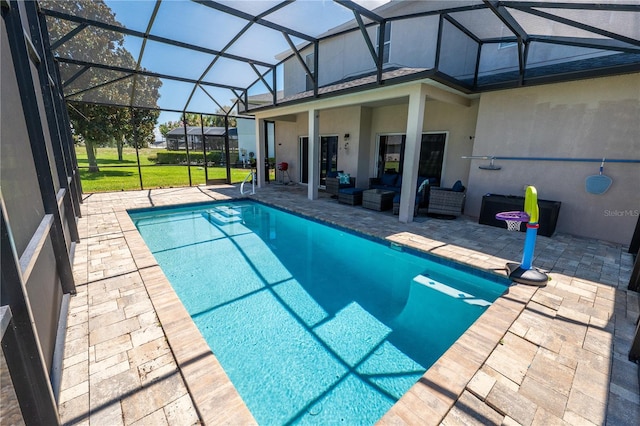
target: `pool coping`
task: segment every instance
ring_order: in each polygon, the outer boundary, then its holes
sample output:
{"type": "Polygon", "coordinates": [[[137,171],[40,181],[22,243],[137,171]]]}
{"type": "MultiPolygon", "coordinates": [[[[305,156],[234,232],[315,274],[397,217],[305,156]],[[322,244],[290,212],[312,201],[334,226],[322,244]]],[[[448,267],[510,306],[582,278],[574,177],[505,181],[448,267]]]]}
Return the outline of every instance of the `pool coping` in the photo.
{"type": "Polygon", "coordinates": [[[198,329],[180,300],[135,226],[127,211],[116,212],[116,217],[121,227],[128,245],[132,250],[135,262],[173,354],[177,365],[200,418],[206,424],[257,424],[252,415],[198,329]]]}
{"type": "MultiPolygon", "coordinates": [[[[127,211],[118,211],[116,216],[148,293],[175,359],[201,420],[206,424],[253,424],[257,423],[184,307],[136,228],[127,211]]],[[[489,357],[536,292],[537,288],[518,284],[510,286],[465,332],[381,418],[377,424],[439,424],[445,417],[465,390],[472,379],[489,357]]],[[[476,264],[470,264],[439,254],[428,253],[430,246],[436,241],[408,232],[387,236],[385,240],[449,261],[496,275],[494,270],[481,268],[476,264]]],[[[502,272],[502,276],[506,279],[506,272],[502,272]]]]}

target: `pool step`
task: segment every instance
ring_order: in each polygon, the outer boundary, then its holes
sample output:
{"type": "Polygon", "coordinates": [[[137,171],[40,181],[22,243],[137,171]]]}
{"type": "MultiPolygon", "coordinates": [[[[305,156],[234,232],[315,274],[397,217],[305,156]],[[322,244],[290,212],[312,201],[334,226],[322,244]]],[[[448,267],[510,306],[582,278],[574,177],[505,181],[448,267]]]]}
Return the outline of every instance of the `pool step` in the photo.
{"type": "Polygon", "coordinates": [[[209,220],[213,220],[215,223],[223,225],[226,224],[242,221],[242,217],[240,211],[230,207],[226,206],[222,206],[218,207],[214,207],[202,213],[203,216],[209,220]]]}
{"type": "Polygon", "coordinates": [[[437,281],[425,275],[418,275],[412,279],[416,283],[427,287],[454,298],[459,299],[468,304],[480,306],[490,306],[492,303],[479,298],[471,294],[462,291],[437,281]]]}

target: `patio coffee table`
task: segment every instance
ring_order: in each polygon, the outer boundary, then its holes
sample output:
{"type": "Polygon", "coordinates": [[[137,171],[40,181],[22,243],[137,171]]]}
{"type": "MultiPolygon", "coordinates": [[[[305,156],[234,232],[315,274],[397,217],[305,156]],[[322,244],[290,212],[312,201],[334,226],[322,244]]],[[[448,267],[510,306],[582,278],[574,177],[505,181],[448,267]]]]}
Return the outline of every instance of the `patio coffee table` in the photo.
{"type": "Polygon", "coordinates": [[[393,205],[393,199],[396,193],[393,191],[389,191],[378,189],[372,189],[363,191],[363,199],[362,204],[364,208],[380,211],[389,210],[393,205]]]}

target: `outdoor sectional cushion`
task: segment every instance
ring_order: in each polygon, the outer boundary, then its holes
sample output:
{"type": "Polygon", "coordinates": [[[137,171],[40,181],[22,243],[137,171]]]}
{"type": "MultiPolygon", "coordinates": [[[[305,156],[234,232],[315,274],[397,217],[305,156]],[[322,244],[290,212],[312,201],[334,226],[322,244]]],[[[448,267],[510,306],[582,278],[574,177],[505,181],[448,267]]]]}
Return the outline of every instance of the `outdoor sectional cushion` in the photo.
{"type": "MultiPolygon", "coordinates": [[[[396,194],[393,199],[393,203],[400,203],[400,193],[396,193],[396,194]]],[[[416,205],[419,205],[422,200],[422,199],[421,195],[416,195],[415,201],[416,205]]]]}
{"type": "Polygon", "coordinates": [[[398,177],[398,174],[393,173],[383,173],[383,174],[380,180],[380,184],[384,186],[388,186],[392,187],[396,186],[396,181],[398,177]]]}
{"type": "MultiPolygon", "coordinates": [[[[427,178],[419,176],[416,183],[416,194],[421,195],[420,200],[420,206],[426,206],[429,194],[428,186],[432,185],[436,185],[439,180],[436,178],[427,178]],[[428,184],[424,182],[428,180],[428,184]]],[[[378,189],[396,192],[398,195],[401,191],[402,179],[402,175],[396,175],[398,178],[393,186],[382,184],[382,178],[370,178],[370,182],[369,189],[378,189]]]]}
{"type": "Polygon", "coordinates": [[[396,181],[400,180],[400,184],[402,180],[397,177],[401,176],[396,173],[384,173],[381,178],[370,178],[369,185],[369,189],[377,189],[398,192],[400,192],[401,188],[396,181]]]}
{"type": "MultiPolygon", "coordinates": [[[[424,206],[428,196],[428,189],[425,190],[425,188],[428,188],[430,180],[429,178],[422,177],[418,177],[416,187],[416,198],[415,200],[416,206],[424,206]]],[[[398,190],[393,200],[394,203],[400,203],[400,187],[398,190]]]]}
{"type": "Polygon", "coordinates": [[[364,189],[352,187],[348,188],[343,188],[339,190],[340,193],[347,194],[354,194],[361,193],[365,190],[364,189]]]}

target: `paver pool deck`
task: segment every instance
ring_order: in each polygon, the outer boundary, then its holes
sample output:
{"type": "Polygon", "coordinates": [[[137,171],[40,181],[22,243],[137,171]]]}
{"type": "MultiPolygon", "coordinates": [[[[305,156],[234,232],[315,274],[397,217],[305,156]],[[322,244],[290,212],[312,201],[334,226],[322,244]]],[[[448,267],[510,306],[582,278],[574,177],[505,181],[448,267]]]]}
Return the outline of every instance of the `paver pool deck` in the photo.
{"type": "MultiPolygon", "coordinates": [[[[379,421],[380,425],[478,424],[567,425],[640,425],[640,393],[638,383],[638,365],[627,360],[639,313],[638,294],[627,290],[633,259],[625,246],[558,233],[550,238],[538,236],[533,266],[548,270],[551,279],[546,287],[511,286],[379,421]]],[[[74,270],[77,292],[70,301],[59,403],[62,424],[125,425],[256,424],[254,419],[204,341],[129,218],[127,209],[239,198],[238,187],[221,185],[84,195],[79,226],[81,240],[75,247],[74,270]]],[[[519,262],[525,234],[478,224],[468,216],[448,221],[418,215],[413,223],[400,223],[395,215],[337,203],[322,192],[316,201],[306,199],[306,186],[272,184],[258,190],[251,198],[502,275],[505,262],[519,262]]]]}

